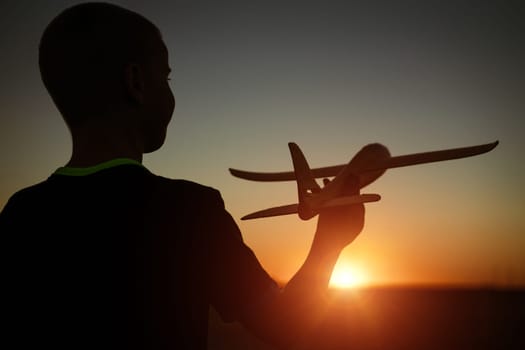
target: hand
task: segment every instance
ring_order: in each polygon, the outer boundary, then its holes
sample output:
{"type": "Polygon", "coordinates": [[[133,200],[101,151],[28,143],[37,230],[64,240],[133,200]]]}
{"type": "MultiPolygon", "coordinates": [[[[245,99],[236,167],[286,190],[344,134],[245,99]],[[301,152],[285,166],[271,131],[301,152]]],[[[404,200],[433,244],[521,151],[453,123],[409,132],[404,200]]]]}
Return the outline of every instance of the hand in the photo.
{"type": "MultiPolygon", "coordinates": [[[[324,247],[328,247],[341,250],[353,241],[357,237],[364,227],[364,220],[365,210],[363,204],[355,204],[355,205],[326,208],[320,212],[315,239],[315,243],[324,247]]],[[[354,176],[348,179],[345,184],[342,195],[352,195],[359,194],[359,178],[354,176]]]]}

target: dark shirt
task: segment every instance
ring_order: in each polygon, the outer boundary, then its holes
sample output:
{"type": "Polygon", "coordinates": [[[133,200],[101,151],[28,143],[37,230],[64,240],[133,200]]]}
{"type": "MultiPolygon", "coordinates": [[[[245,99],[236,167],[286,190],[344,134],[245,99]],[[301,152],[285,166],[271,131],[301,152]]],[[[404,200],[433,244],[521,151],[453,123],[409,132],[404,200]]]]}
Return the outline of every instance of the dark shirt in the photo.
{"type": "Polygon", "coordinates": [[[154,175],[141,166],[126,164],[103,169],[83,176],[52,175],[46,181],[20,191],[11,197],[0,215],[0,236],[2,240],[2,272],[4,296],[2,317],[9,325],[5,331],[22,348],[35,345],[59,349],[206,349],[209,305],[213,306],[225,321],[242,320],[252,316],[249,309],[278,291],[276,284],[262,268],[253,253],[243,242],[238,228],[231,216],[225,211],[223,202],[218,191],[189,181],[168,179],[154,175]]]}

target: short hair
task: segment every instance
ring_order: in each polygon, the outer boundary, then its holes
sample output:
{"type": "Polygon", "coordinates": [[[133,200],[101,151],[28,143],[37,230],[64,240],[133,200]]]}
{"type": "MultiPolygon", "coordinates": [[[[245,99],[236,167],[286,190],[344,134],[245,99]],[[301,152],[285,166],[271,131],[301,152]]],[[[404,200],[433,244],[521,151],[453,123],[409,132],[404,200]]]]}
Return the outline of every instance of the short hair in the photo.
{"type": "Polygon", "coordinates": [[[39,48],[39,66],[42,80],[57,107],[70,127],[82,122],[86,117],[94,117],[109,106],[122,93],[118,91],[118,84],[122,84],[124,68],[127,63],[143,63],[148,60],[161,37],[160,32],[156,26],[142,15],[112,4],[96,2],[79,4],[66,9],[50,22],[42,36],[39,48]]]}

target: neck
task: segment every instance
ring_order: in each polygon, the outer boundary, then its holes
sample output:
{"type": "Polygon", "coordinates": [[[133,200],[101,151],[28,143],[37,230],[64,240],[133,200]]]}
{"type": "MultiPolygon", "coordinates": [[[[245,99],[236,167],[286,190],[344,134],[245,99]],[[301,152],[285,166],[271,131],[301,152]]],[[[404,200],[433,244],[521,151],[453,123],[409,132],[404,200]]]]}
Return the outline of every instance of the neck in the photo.
{"type": "Polygon", "coordinates": [[[84,126],[76,130],[72,130],[73,142],[73,149],[71,159],[66,165],[72,167],[87,167],[118,158],[127,158],[135,160],[142,163],[143,147],[139,139],[132,131],[119,128],[109,128],[105,126],[102,128],[84,126]]]}

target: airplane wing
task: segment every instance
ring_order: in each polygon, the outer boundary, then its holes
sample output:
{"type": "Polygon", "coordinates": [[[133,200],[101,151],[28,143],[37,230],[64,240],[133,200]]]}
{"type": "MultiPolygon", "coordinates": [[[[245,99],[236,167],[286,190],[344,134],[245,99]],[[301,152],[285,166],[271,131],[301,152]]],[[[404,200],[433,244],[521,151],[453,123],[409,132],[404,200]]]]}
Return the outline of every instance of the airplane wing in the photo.
{"type": "MultiPolygon", "coordinates": [[[[295,181],[296,180],[294,171],[286,172],[276,172],[272,173],[266,172],[254,172],[241,170],[230,168],[229,170],[232,175],[236,177],[244,179],[253,181],[268,182],[291,181],[295,181]]],[[[312,175],[316,178],[322,178],[335,176],[337,174],[344,168],[345,165],[341,165],[319,168],[311,169],[312,175]]]]}
{"type": "MultiPolygon", "coordinates": [[[[372,164],[361,169],[360,172],[365,172],[428,163],[469,157],[482,154],[490,151],[498,145],[499,141],[480,145],[458,148],[412,154],[400,156],[395,156],[378,163],[372,164]]],[[[275,173],[255,172],[246,171],[230,168],[229,171],[233,176],[247,180],[268,182],[281,181],[296,181],[294,172],[279,172],[275,173]]],[[[313,169],[311,171],[313,176],[317,178],[330,177],[336,176],[347,164],[342,165],[332,166],[313,169]]]]}
{"type": "MultiPolygon", "coordinates": [[[[243,216],[240,220],[247,220],[266,217],[281,216],[281,215],[298,214],[298,204],[291,204],[282,206],[274,207],[262,210],[243,216]]],[[[325,207],[346,206],[361,203],[378,201],[381,197],[376,194],[360,194],[362,195],[357,195],[341,197],[336,198],[328,201],[322,205],[323,209],[325,207]]]]}
{"type": "Polygon", "coordinates": [[[381,200],[381,196],[377,194],[360,194],[362,195],[357,195],[341,197],[337,197],[326,202],[321,206],[324,208],[328,207],[345,206],[361,203],[374,202],[381,200]]]}
{"type": "Polygon", "coordinates": [[[262,210],[246,215],[241,218],[241,220],[246,220],[258,218],[277,216],[284,215],[294,214],[298,213],[298,204],[292,204],[288,205],[280,206],[262,210]]]}

